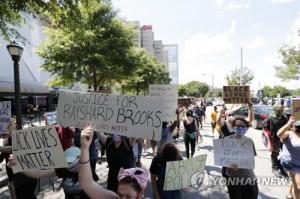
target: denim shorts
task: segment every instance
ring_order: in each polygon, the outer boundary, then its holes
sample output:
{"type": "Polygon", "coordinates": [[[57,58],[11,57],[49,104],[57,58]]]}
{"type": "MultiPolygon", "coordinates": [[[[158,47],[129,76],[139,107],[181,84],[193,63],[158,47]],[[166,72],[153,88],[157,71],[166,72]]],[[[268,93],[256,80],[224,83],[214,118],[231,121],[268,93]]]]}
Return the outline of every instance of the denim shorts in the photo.
{"type": "Polygon", "coordinates": [[[284,169],[287,171],[295,173],[300,173],[300,165],[298,165],[294,164],[289,161],[283,160],[281,160],[281,163],[284,169]]]}

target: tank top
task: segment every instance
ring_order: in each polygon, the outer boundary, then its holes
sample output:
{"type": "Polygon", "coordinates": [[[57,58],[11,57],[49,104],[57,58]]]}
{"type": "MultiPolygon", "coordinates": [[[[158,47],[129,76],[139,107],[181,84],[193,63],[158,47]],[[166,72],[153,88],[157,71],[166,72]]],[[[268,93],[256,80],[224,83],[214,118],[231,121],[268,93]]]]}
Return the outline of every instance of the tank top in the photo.
{"type": "Polygon", "coordinates": [[[281,151],[281,156],[282,160],[287,161],[288,161],[293,164],[300,166],[300,138],[299,138],[295,135],[294,134],[290,134],[285,140],[283,144],[282,153],[281,151]]]}

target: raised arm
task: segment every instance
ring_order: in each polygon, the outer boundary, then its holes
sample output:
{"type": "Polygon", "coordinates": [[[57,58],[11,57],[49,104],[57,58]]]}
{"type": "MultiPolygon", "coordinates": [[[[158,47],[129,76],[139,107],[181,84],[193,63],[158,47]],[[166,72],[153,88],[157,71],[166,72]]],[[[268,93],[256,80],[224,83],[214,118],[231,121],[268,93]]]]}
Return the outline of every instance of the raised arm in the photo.
{"type": "Polygon", "coordinates": [[[218,114],[217,119],[217,123],[221,128],[225,123],[223,117],[224,113],[225,115],[225,111],[224,107],[223,107],[220,112],[220,114],[218,114]]]}
{"type": "Polygon", "coordinates": [[[89,163],[90,159],[89,154],[89,147],[91,143],[93,136],[94,131],[93,130],[91,126],[86,127],[81,133],[81,154],[80,158],[79,175],[79,179],[80,185],[81,187],[88,196],[92,199],[117,199],[119,198],[114,192],[107,190],[103,188],[93,180],[93,178],[90,165],[89,163]]]}
{"type": "Polygon", "coordinates": [[[291,116],[289,120],[283,127],[278,130],[277,135],[280,138],[281,142],[285,142],[283,141],[288,137],[290,132],[289,130],[291,126],[295,121],[295,117],[293,116],[291,116]]]}
{"type": "Polygon", "coordinates": [[[105,145],[107,140],[107,136],[103,133],[99,131],[95,131],[96,134],[102,144],[105,145]]]}

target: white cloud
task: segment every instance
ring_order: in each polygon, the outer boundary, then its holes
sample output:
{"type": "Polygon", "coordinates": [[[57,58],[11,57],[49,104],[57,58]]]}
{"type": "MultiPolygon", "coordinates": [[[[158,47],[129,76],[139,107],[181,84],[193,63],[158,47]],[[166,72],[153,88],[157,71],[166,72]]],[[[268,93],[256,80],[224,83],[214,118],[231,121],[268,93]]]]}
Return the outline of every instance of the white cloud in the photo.
{"type": "Polygon", "coordinates": [[[300,11],[297,16],[293,25],[292,25],[290,33],[287,35],[286,42],[287,44],[298,47],[300,44],[300,11]]]}
{"type": "Polygon", "coordinates": [[[246,9],[250,8],[251,6],[251,4],[249,3],[244,4],[240,3],[236,3],[232,1],[224,8],[230,10],[246,9]]]}
{"type": "Polygon", "coordinates": [[[245,44],[243,45],[247,48],[253,49],[255,48],[259,48],[263,47],[266,43],[265,38],[264,40],[261,36],[257,36],[250,42],[252,43],[245,44]]]}
{"type": "Polygon", "coordinates": [[[252,25],[252,28],[256,29],[262,26],[262,24],[260,23],[256,23],[252,25]]]}
{"type": "MultiPolygon", "coordinates": [[[[233,20],[228,28],[222,32],[215,34],[199,33],[194,35],[190,38],[186,40],[183,49],[181,54],[180,52],[180,72],[179,70],[180,78],[180,82],[185,83],[192,80],[203,80],[203,76],[199,77],[204,73],[209,74],[215,73],[216,69],[218,72],[215,76],[216,83],[219,81],[223,81],[224,77],[223,76],[226,72],[224,68],[224,60],[225,60],[232,56],[232,52],[234,47],[234,44],[232,40],[233,35],[236,33],[236,22],[233,20]],[[222,75],[219,77],[216,75],[222,75]]],[[[223,82],[219,82],[219,84],[223,85],[223,82]]]]}
{"type": "Polygon", "coordinates": [[[296,1],[297,0],[271,0],[272,3],[288,3],[296,1]]]}

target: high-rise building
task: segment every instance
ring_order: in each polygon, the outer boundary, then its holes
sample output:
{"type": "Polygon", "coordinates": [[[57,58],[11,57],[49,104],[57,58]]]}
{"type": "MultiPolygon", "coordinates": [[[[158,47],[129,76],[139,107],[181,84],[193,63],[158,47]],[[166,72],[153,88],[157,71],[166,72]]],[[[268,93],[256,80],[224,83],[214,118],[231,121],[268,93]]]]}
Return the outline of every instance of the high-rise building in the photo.
{"type": "Polygon", "coordinates": [[[163,48],[165,50],[168,52],[168,68],[169,76],[171,79],[171,84],[178,84],[179,81],[178,76],[178,45],[176,44],[171,44],[167,45],[164,45],[163,48]]]}
{"type": "Polygon", "coordinates": [[[129,25],[133,28],[134,34],[133,42],[136,47],[141,47],[141,33],[140,22],[138,21],[127,21],[124,19],[123,21],[128,25],[129,25]]]}
{"type": "Polygon", "coordinates": [[[145,48],[149,55],[154,57],[155,56],[154,49],[154,32],[152,30],[152,25],[143,25],[141,28],[141,47],[144,48],[145,48]]]}

